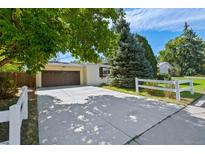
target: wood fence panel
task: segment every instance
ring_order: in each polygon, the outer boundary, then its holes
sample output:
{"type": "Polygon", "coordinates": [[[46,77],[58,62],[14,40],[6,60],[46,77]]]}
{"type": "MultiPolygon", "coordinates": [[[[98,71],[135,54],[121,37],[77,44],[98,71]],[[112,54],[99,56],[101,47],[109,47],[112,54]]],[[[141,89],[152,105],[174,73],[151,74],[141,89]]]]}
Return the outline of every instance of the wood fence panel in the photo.
{"type": "Polygon", "coordinates": [[[23,86],[27,86],[31,88],[35,88],[36,86],[36,80],[35,76],[30,75],[25,72],[0,72],[0,77],[6,77],[10,79],[15,80],[17,84],[17,86],[21,87],[23,86]]]}

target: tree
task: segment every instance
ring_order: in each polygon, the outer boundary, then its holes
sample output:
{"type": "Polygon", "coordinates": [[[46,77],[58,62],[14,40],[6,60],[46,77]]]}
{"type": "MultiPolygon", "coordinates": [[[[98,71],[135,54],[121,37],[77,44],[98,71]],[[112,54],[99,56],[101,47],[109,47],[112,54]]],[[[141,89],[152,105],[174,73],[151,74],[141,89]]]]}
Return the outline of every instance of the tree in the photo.
{"type": "Polygon", "coordinates": [[[154,78],[155,77],[157,76],[157,61],[154,54],[152,49],[146,38],[138,34],[136,34],[135,37],[136,39],[141,45],[145,50],[145,55],[146,59],[150,62],[151,66],[152,66],[154,78]]]}
{"type": "Polygon", "coordinates": [[[173,40],[170,40],[166,43],[165,48],[165,50],[160,51],[160,54],[158,58],[159,58],[159,61],[164,62],[168,62],[173,66],[172,71],[173,69],[172,74],[176,76],[180,76],[181,74],[181,68],[179,63],[181,63],[178,61],[181,61],[181,57],[178,53],[178,52],[180,49],[179,50],[179,46],[184,43],[184,39],[181,38],[181,37],[177,37],[173,40]]]}
{"type": "Polygon", "coordinates": [[[174,39],[167,42],[167,43],[164,50],[160,51],[160,61],[166,61],[168,62],[178,70],[179,70],[179,75],[190,75],[203,74],[204,72],[204,67],[203,67],[205,56],[204,52],[205,48],[205,44],[203,40],[191,29],[187,23],[185,23],[184,29],[182,34],[174,39]]]}
{"type": "Polygon", "coordinates": [[[136,41],[134,35],[130,33],[130,29],[128,24],[122,16],[116,23],[114,29],[120,34],[120,38],[118,44],[119,45],[118,49],[112,57],[111,56],[109,60],[111,67],[111,72],[110,76],[111,84],[118,87],[134,87],[135,85],[135,77],[144,78],[151,78],[153,74],[153,72],[151,66],[146,58],[144,54],[144,51],[140,44],[136,41]]]}
{"type": "Polygon", "coordinates": [[[110,21],[114,22],[119,16],[116,9],[0,9],[0,67],[1,67],[9,63],[20,63],[26,66],[31,73],[41,70],[48,61],[50,59],[56,56],[59,51],[63,53],[70,52],[72,56],[84,61],[97,62],[99,58],[99,54],[107,55],[116,48],[117,42],[117,34],[109,28],[110,21]]]}
{"type": "Polygon", "coordinates": [[[12,64],[5,64],[4,66],[0,68],[0,72],[23,72],[24,70],[24,68],[15,64],[16,65],[12,64]]]}
{"type": "Polygon", "coordinates": [[[203,40],[191,29],[187,23],[185,23],[184,29],[183,33],[181,37],[184,39],[184,43],[182,45],[182,49],[179,54],[181,55],[183,62],[181,61],[180,60],[181,72],[184,75],[192,75],[199,74],[203,73],[204,69],[203,71],[202,65],[204,64],[205,57],[204,53],[205,45],[203,40]]]}

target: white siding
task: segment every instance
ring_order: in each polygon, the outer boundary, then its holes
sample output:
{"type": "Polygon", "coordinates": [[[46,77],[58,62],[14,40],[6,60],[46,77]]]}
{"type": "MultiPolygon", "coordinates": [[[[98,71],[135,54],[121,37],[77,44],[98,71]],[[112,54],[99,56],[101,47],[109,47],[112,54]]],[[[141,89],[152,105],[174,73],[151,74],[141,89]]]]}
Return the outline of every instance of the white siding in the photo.
{"type": "Polygon", "coordinates": [[[105,65],[88,64],[87,64],[86,67],[87,83],[87,85],[99,85],[103,83],[106,83],[107,82],[107,78],[105,77],[101,78],[99,75],[99,69],[101,66],[105,67],[105,65]]]}
{"type": "Polygon", "coordinates": [[[170,66],[166,64],[164,64],[159,67],[160,69],[160,74],[168,74],[169,72],[170,66]]]}

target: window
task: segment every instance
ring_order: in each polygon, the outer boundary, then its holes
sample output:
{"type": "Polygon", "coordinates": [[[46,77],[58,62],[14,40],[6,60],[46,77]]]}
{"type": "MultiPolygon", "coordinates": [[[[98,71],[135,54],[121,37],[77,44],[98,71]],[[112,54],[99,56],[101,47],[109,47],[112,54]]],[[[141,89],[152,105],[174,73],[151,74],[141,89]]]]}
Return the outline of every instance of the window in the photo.
{"type": "Polygon", "coordinates": [[[99,70],[99,75],[101,78],[106,77],[110,74],[110,71],[108,67],[100,67],[99,70]]]}

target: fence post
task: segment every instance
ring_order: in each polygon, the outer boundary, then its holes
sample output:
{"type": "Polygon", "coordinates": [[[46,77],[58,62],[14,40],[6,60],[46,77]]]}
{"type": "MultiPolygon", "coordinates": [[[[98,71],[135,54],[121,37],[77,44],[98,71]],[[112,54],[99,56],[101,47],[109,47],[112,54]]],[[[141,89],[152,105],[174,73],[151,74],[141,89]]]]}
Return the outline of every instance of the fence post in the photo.
{"type": "Polygon", "coordinates": [[[136,92],[139,93],[139,83],[138,78],[135,78],[135,82],[136,92]]]}
{"type": "Polygon", "coordinates": [[[180,100],[180,92],[179,81],[177,80],[175,80],[175,86],[176,94],[176,98],[179,102],[180,100]]]}
{"type": "Polygon", "coordinates": [[[190,92],[193,96],[194,95],[193,82],[193,80],[190,80],[190,92]]]}
{"type": "Polygon", "coordinates": [[[21,117],[20,110],[19,110],[17,105],[14,105],[10,107],[9,110],[10,115],[9,116],[9,144],[12,145],[20,145],[21,137],[21,117]]]}
{"type": "Polygon", "coordinates": [[[22,98],[23,104],[23,110],[22,108],[23,119],[28,119],[28,90],[27,86],[25,86],[22,88],[22,92],[25,94],[23,100],[22,98]]]}

